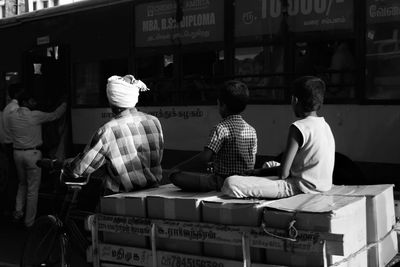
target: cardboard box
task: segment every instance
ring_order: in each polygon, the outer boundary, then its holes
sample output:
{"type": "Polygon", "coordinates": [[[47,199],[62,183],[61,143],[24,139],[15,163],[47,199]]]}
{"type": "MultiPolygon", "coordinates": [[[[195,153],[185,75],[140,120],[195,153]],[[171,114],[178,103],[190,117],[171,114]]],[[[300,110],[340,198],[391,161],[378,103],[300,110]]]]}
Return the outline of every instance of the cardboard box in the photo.
{"type": "Polygon", "coordinates": [[[369,249],[368,254],[368,266],[381,266],[383,267],[388,265],[393,258],[397,255],[398,247],[398,238],[397,233],[396,231],[392,231],[388,233],[388,235],[378,242],[377,245],[369,249]]]}
{"type": "Polygon", "coordinates": [[[383,185],[370,185],[348,186],[335,186],[329,191],[322,193],[325,195],[350,196],[366,196],[367,224],[367,242],[370,243],[375,242],[386,235],[390,231],[391,231],[396,221],[395,216],[393,190],[393,185],[381,184],[383,185]]]}
{"type": "MultiPolygon", "coordinates": [[[[101,266],[125,267],[130,266],[138,266],[151,267],[155,265],[162,267],[171,266],[189,266],[198,267],[202,266],[207,267],[205,266],[232,267],[243,267],[243,261],[234,261],[225,259],[204,257],[196,255],[177,253],[162,251],[157,251],[157,262],[153,264],[152,250],[112,245],[103,244],[99,246],[99,255],[102,262],[101,266]]],[[[287,267],[285,266],[270,265],[258,264],[252,264],[253,267],[287,267]]]]}
{"type": "MultiPolygon", "coordinates": [[[[146,189],[134,192],[109,195],[101,198],[100,203],[100,210],[102,214],[125,216],[140,217],[147,218],[147,208],[146,197],[152,195],[158,195],[165,191],[169,191],[173,186],[169,184],[158,187],[146,189]]],[[[103,234],[103,242],[113,244],[134,246],[144,248],[149,248],[150,245],[148,237],[133,234],[105,232],[103,234]]]]}
{"type": "MultiPolygon", "coordinates": [[[[155,219],[159,219],[174,220],[192,222],[201,222],[201,204],[202,200],[221,194],[214,191],[205,193],[189,192],[183,191],[177,187],[171,186],[169,189],[158,195],[152,195],[147,197],[147,202],[148,218],[155,219]]],[[[198,255],[202,255],[202,242],[171,239],[161,238],[157,238],[156,243],[157,249],[166,251],[186,253],[198,255]]]]}
{"type": "Polygon", "coordinates": [[[335,196],[305,194],[301,194],[289,198],[277,200],[267,203],[264,213],[263,219],[267,227],[282,229],[287,229],[290,223],[295,220],[294,227],[298,230],[312,231],[330,233],[343,234],[343,256],[330,256],[324,257],[324,252],[300,252],[291,247],[291,241],[279,240],[286,245],[286,251],[268,250],[266,254],[266,262],[272,264],[279,264],[291,266],[325,266],[343,262],[337,266],[346,266],[350,267],[359,266],[367,266],[367,259],[366,250],[362,251],[366,246],[366,202],[365,197],[335,196]],[[346,258],[355,252],[355,257],[346,258]]]}
{"type": "MultiPolygon", "coordinates": [[[[261,225],[263,208],[268,201],[264,200],[250,199],[231,199],[220,197],[213,197],[203,201],[203,222],[219,224],[242,226],[253,226],[257,227],[261,225]]],[[[243,255],[242,246],[223,244],[215,244],[207,242],[209,243],[204,243],[204,252],[206,256],[225,258],[235,260],[243,260],[243,255]]],[[[252,262],[264,262],[265,256],[265,249],[255,248],[251,248],[250,253],[252,262]]]]}
{"type": "Polygon", "coordinates": [[[386,266],[389,261],[398,253],[397,236],[390,233],[393,230],[396,220],[393,190],[393,185],[385,184],[379,185],[370,185],[348,186],[335,186],[329,191],[322,193],[325,195],[352,196],[366,196],[366,203],[367,239],[367,244],[373,246],[369,249],[368,256],[368,266],[373,267],[377,266],[382,267],[386,266]]]}
{"type": "MultiPolygon", "coordinates": [[[[280,262],[279,265],[286,266],[295,267],[300,266],[305,267],[320,266],[332,266],[328,264],[328,260],[323,260],[322,254],[316,253],[294,253],[290,251],[267,250],[266,261],[268,265],[272,262],[280,262]]],[[[367,250],[357,253],[354,257],[350,257],[342,263],[337,265],[333,265],[336,267],[367,267],[367,250]]]]}

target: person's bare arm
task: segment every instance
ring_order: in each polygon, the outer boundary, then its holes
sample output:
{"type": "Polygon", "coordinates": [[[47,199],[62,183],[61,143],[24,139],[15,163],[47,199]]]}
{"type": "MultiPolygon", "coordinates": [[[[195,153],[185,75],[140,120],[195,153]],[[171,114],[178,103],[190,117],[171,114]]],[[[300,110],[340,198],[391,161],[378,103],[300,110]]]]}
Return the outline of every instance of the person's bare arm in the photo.
{"type": "Polygon", "coordinates": [[[280,178],[284,179],[288,178],[290,174],[290,170],[298,149],[302,146],[303,140],[302,136],[300,132],[295,126],[291,125],[289,129],[289,132],[285,151],[283,155],[281,167],[281,171],[280,178]]]}
{"type": "Polygon", "coordinates": [[[44,112],[36,110],[33,110],[32,113],[32,119],[34,123],[41,124],[47,122],[53,121],[59,119],[66,111],[67,106],[66,102],[64,102],[59,106],[52,112],[44,112]]]}
{"type": "Polygon", "coordinates": [[[200,161],[205,165],[203,166],[207,166],[207,163],[211,161],[214,154],[214,153],[211,149],[207,148],[203,148],[205,149],[200,153],[200,161]]]}

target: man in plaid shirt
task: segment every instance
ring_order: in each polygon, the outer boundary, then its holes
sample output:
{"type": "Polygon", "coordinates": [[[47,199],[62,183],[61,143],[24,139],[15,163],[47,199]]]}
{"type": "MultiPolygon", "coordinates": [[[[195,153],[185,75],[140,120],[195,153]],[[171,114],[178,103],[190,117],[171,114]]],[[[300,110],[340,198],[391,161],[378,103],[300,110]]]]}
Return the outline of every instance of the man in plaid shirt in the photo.
{"type": "Polygon", "coordinates": [[[155,117],[138,111],[135,107],[138,100],[139,91],[143,91],[148,90],[147,86],[139,80],[137,80],[131,75],[127,75],[123,77],[113,76],[108,79],[107,90],[107,96],[114,115],[115,117],[98,129],[83,152],[64,166],[64,170],[75,176],[88,175],[106,164],[110,172],[110,176],[106,179],[106,189],[115,192],[128,192],[142,188],[154,186],[158,184],[162,177],[161,159],[162,161],[164,143],[162,129],[159,120],[155,117]]]}
{"type": "Polygon", "coordinates": [[[254,168],[257,149],[257,137],[255,129],[244,120],[240,114],[245,110],[249,96],[249,92],[247,87],[244,83],[237,81],[229,81],[224,84],[219,93],[218,103],[220,115],[224,119],[211,130],[208,143],[205,146],[204,151],[179,166],[170,176],[171,181],[177,186],[185,190],[194,191],[206,191],[215,190],[219,191],[226,177],[236,174],[243,174],[244,172],[254,168]],[[207,163],[212,162],[213,169],[212,174],[204,174],[185,172],[181,172],[181,170],[188,170],[198,167],[195,165],[203,165],[201,169],[205,170],[207,163]]]}

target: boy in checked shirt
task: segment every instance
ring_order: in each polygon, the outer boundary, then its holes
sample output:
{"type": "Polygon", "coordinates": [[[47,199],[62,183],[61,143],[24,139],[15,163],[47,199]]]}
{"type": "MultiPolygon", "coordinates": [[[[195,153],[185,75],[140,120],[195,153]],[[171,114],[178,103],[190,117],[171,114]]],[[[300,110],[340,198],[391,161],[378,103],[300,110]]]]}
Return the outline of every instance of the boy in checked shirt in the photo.
{"type": "Polygon", "coordinates": [[[207,191],[220,190],[225,178],[232,175],[243,173],[254,168],[257,149],[257,137],[255,129],[244,120],[240,114],[245,110],[249,97],[249,91],[247,87],[244,83],[233,80],[225,82],[219,93],[218,102],[219,112],[222,119],[210,132],[209,139],[202,152],[185,162],[184,162],[171,173],[170,178],[171,182],[182,189],[188,191],[207,191]],[[202,169],[206,170],[210,163],[213,165],[211,173],[198,173],[181,171],[187,169],[192,169],[200,164],[202,169]]]}

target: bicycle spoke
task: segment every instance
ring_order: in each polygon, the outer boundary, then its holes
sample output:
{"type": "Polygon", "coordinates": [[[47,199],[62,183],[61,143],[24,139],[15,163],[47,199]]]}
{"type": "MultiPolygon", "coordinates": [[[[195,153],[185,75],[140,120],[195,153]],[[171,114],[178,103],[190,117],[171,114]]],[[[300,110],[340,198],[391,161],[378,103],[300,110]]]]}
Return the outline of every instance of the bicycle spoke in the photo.
{"type": "Polygon", "coordinates": [[[68,220],[66,224],[67,229],[72,241],[74,245],[78,248],[80,253],[81,253],[81,256],[86,257],[86,249],[89,247],[90,243],[83,235],[81,231],[73,220],[68,220]]]}
{"type": "Polygon", "coordinates": [[[67,250],[66,247],[67,243],[66,238],[60,230],[60,222],[54,216],[49,216],[45,217],[42,217],[37,220],[27,238],[21,260],[21,267],[47,266],[60,267],[68,267],[65,263],[64,256],[67,250]]]}

